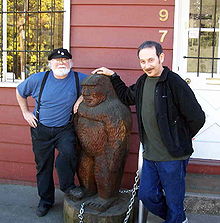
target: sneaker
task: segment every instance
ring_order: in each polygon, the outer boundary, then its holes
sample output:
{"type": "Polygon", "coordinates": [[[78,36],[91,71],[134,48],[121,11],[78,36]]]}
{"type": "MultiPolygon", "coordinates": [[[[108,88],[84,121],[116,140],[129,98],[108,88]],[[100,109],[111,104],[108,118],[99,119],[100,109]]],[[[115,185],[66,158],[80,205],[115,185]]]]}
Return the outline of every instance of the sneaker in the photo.
{"type": "Polygon", "coordinates": [[[51,207],[49,206],[39,206],[36,211],[36,215],[39,217],[45,216],[47,214],[51,207]]]}
{"type": "Polygon", "coordinates": [[[187,218],[181,223],[188,223],[188,219],[187,218]]]}

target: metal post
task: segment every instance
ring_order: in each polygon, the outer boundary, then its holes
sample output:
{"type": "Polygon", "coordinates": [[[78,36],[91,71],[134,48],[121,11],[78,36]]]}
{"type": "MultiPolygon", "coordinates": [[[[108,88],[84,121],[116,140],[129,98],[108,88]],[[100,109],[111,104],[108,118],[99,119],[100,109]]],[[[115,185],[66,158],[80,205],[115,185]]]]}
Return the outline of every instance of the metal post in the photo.
{"type": "MultiPolygon", "coordinates": [[[[138,223],[146,223],[147,219],[148,212],[144,207],[142,202],[140,200],[139,202],[138,217],[138,223]]],[[[139,175],[141,179],[141,173],[143,162],[143,146],[141,143],[139,149],[138,163],[139,175]]]]}

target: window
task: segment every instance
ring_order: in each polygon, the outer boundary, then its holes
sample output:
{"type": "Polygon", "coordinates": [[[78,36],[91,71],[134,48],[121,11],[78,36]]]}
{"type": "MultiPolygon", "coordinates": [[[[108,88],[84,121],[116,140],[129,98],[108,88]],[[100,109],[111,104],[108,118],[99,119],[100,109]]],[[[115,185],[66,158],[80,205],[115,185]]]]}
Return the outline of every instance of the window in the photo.
{"type": "Polygon", "coordinates": [[[189,22],[188,35],[188,56],[184,57],[187,59],[187,72],[197,73],[197,77],[198,76],[203,73],[209,73],[211,78],[220,73],[220,40],[219,36],[220,28],[220,0],[190,0],[189,22]]]}
{"type": "MultiPolygon", "coordinates": [[[[46,70],[47,69],[47,56],[49,52],[55,48],[61,47],[63,46],[64,20],[69,18],[63,14],[69,13],[70,7],[70,1],[56,0],[18,0],[14,1],[10,0],[1,0],[0,11],[0,21],[1,25],[0,34],[0,82],[15,82],[19,80],[23,80],[33,73],[46,70]]],[[[71,29],[67,25],[66,29],[71,29]]],[[[69,32],[65,32],[67,36],[69,32]]],[[[64,24],[68,24],[68,22],[64,24]]]]}
{"type": "Polygon", "coordinates": [[[173,59],[173,70],[177,72],[189,85],[194,92],[197,99],[206,114],[206,121],[203,127],[193,139],[194,154],[192,154],[192,158],[207,159],[220,159],[220,152],[219,148],[220,138],[219,136],[220,132],[220,99],[219,101],[220,93],[220,46],[219,42],[220,22],[220,0],[185,0],[183,1],[175,1],[178,3],[175,7],[175,23],[173,59]]]}

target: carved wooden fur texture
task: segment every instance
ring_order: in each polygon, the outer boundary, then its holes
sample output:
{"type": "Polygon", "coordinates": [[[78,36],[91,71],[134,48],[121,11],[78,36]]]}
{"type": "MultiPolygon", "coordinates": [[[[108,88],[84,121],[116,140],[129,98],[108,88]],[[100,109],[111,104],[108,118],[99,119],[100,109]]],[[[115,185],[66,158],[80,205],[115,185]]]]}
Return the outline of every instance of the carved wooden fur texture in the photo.
{"type": "Polygon", "coordinates": [[[92,75],[85,79],[82,85],[83,86],[82,93],[84,100],[80,105],[78,111],[78,115],[76,119],[76,131],[81,145],[80,156],[78,171],[78,177],[85,196],[97,194],[97,201],[93,200],[91,206],[101,206],[100,210],[106,209],[106,201],[113,201],[115,197],[117,197],[120,186],[127,154],[128,154],[128,141],[131,129],[131,114],[130,109],[126,106],[117,98],[109,78],[102,75],[92,75]]]}

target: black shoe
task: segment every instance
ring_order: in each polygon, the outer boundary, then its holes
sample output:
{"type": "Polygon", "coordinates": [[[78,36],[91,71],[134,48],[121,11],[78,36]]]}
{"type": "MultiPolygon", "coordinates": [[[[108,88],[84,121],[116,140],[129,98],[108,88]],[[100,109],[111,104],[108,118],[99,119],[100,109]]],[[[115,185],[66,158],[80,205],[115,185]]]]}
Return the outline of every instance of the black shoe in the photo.
{"type": "Polygon", "coordinates": [[[47,214],[51,207],[49,206],[39,206],[36,211],[36,215],[39,217],[45,216],[47,214]]]}

